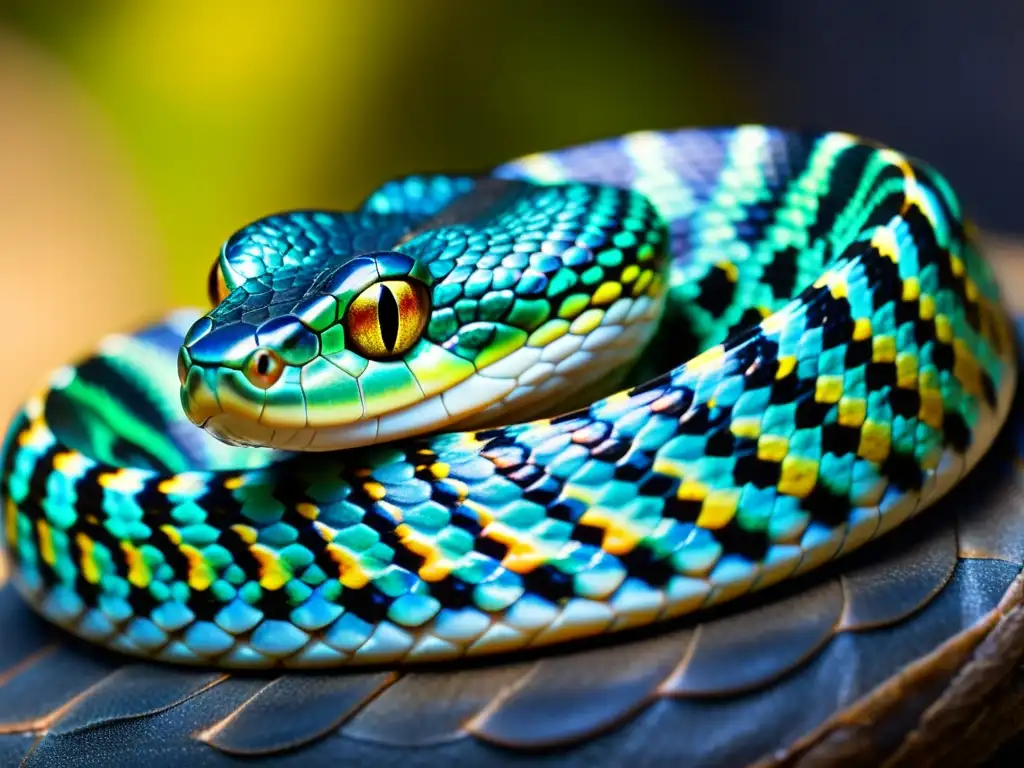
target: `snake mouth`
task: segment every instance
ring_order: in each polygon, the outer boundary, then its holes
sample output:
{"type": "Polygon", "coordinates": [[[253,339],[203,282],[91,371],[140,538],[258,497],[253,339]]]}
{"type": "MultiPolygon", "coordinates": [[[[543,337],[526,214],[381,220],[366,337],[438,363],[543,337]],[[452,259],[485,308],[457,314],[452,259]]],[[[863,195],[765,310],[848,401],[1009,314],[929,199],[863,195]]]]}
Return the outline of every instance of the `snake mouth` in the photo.
{"type": "Polygon", "coordinates": [[[488,377],[478,373],[449,389],[401,408],[375,416],[330,426],[273,426],[223,409],[202,418],[202,428],[225,443],[239,446],[271,448],[288,451],[323,452],[361,447],[435,432],[451,427],[501,401],[515,388],[515,379],[488,377]]]}

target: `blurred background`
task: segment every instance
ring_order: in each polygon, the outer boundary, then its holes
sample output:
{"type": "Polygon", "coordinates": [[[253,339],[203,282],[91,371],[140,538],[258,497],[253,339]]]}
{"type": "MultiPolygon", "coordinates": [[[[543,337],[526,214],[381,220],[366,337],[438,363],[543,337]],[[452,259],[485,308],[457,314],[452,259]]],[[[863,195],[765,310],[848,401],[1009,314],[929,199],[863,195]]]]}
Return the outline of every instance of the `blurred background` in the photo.
{"type": "Polygon", "coordinates": [[[983,227],[1008,234],[1024,228],[1017,211],[1019,179],[1024,168],[1024,104],[1013,87],[1024,68],[1024,4],[976,0],[970,4],[916,1],[851,3],[625,2],[304,0],[300,2],[167,0],[52,2],[5,0],[0,6],[0,309],[6,377],[0,378],[0,410],[7,414],[47,370],[89,347],[99,335],[157,316],[172,305],[204,303],[205,276],[222,240],[240,225],[276,209],[309,206],[341,208],[355,205],[384,178],[419,170],[482,169],[519,154],[643,128],[747,122],[841,129],[869,135],[930,160],[948,174],[983,227]]]}

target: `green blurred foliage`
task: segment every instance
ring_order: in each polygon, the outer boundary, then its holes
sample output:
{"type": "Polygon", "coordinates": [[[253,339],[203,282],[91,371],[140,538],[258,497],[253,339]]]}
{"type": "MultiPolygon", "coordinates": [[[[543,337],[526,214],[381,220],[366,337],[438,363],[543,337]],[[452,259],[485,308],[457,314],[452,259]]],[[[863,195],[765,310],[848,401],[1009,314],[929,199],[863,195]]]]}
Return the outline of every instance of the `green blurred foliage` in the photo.
{"type": "Polygon", "coordinates": [[[385,178],[418,170],[481,169],[523,153],[632,130],[737,120],[740,90],[729,68],[729,45],[681,3],[475,2],[464,0],[312,0],[289,3],[266,0],[153,0],[55,3],[20,0],[0,7],[0,23],[31,39],[59,60],[106,115],[148,194],[168,253],[173,254],[169,298],[176,302],[202,302],[206,273],[219,245],[230,232],[258,216],[287,207],[352,207],[385,178]]]}

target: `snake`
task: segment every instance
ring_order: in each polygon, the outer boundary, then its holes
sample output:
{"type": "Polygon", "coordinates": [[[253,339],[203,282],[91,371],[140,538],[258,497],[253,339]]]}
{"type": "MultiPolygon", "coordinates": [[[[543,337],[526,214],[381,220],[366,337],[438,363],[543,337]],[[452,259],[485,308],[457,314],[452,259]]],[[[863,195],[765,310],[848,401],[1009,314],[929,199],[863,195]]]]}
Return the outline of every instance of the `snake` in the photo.
{"type": "Polygon", "coordinates": [[[968,474],[1005,422],[1016,383],[1015,344],[995,276],[950,184],[932,166],[874,141],[843,133],[746,125],[632,133],[523,157],[480,173],[419,173],[390,180],[350,211],[292,210],[263,217],[229,236],[209,272],[210,308],[177,311],[141,331],[110,335],[91,356],[58,369],[12,419],[0,459],[4,549],[14,585],[38,614],[81,638],[123,654],[174,663],[239,668],[428,664],[536,649],[660,625],[798,578],[868,543],[929,508],[968,474]]]}

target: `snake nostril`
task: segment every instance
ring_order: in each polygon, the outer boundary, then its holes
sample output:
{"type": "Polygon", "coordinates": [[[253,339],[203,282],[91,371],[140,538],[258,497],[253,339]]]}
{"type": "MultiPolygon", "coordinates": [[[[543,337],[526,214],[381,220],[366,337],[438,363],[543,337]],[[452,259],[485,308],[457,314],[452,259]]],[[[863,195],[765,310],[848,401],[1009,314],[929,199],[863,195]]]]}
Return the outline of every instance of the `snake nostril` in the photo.
{"type": "Polygon", "coordinates": [[[183,346],[179,351],[177,358],[177,373],[181,386],[185,386],[188,370],[191,364],[191,362],[188,357],[188,353],[183,346]]]}

